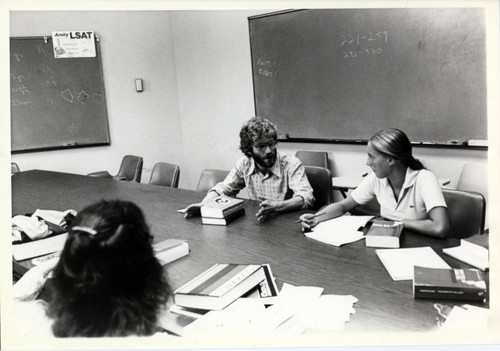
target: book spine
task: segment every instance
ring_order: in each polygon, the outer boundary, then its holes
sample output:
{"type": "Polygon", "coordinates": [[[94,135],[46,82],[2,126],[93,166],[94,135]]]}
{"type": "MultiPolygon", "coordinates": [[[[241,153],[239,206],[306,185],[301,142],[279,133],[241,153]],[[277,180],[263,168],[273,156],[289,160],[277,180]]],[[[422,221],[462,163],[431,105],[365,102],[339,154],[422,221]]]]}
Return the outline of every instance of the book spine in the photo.
{"type": "Polygon", "coordinates": [[[414,286],[414,298],[433,299],[446,299],[457,300],[480,301],[484,301],[486,297],[486,292],[484,289],[472,288],[462,288],[442,287],[418,286],[414,286]]]}

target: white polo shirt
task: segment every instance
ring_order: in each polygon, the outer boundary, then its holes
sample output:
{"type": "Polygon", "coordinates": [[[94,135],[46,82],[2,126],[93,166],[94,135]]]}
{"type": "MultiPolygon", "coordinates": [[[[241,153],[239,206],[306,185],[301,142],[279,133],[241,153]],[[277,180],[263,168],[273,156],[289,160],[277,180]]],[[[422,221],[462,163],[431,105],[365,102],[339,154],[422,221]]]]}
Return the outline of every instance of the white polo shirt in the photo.
{"type": "Polygon", "coordinates": [[[408,167],[406,173],[404,183],[397,201],[387,178],[380,179],[373,173],[363,180],[357,188],[352,191],[352,198],[359,204],[366,204],[375,196],[381,207],[381,216],[393,220],[401,220],[405,219],[414,220],[427,219],[429,211],[435,207],[447,207],[441,189],[439,182],[432,172],[424,169],[420,170],[413,170],[408,167]]]}

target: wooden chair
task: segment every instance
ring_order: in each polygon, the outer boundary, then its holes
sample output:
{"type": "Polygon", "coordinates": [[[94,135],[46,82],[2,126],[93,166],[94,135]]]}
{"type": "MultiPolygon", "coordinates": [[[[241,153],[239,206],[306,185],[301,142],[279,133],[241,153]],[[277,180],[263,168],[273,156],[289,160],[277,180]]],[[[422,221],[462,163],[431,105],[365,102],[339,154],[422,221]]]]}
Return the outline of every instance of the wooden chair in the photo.
{"type": "Polygon", "coordinates": [[[323,167],[329,170],[328,159],[328,153],[321,151],[316,151],[298,150],[295,155],[303,164],[305,166],[310,166],[323,167]]]}
{"type": "Polygon", "coordinates": [[[117,175],[113,176],[106,171],[101,171],[90,173],[89,172],[88,176],[108,178],[119,180],[140,182],[142,173],[143,161],[142,157],[130,155],[127,155],[123,157],[119,171],[117,175]]]}
{"type": "Polygon", "coordinates": [[[159,162],[154,165],[149,182],[149,184],[159,185],[164,186],[176,188],[178,187],[179,178],[180,174],[180,167],[174,164],[163,162],[159,162]]]}
{"type": "Polygon", "coordinates": [[[218,183],[224,180],[229,173],[229,171],[217,169],[204,169],[201,174],[198,182],[197,191],[201,191],[206,192],[218,183]]]}
{"type": "Polygon", "coordinates": [[[333,197],[331,182],[332,176],[330,170],[326,168],[322,167],[309,166],[305,166],[305,172],[310,184],[313,189],[313,194],[315,198],[313,209],[317,210],[332,203],[333,197]]]}
{"type": "Polygon", "coordinates": [[[481,193],[449,189],[442,189],[443,194],[447,205],[450,221],[450,229],[448,237],[461,238],[465,238],[475,234],[479,234],[484,232],[486,205],[484,197],[480,194],[481,193]]]}
{"type": "Polygon", "coordinates": [[[11,163],[11,175],[15,174],[16,173],[20,172],[19,166],[16,163],[12,162],[11,163]]]}

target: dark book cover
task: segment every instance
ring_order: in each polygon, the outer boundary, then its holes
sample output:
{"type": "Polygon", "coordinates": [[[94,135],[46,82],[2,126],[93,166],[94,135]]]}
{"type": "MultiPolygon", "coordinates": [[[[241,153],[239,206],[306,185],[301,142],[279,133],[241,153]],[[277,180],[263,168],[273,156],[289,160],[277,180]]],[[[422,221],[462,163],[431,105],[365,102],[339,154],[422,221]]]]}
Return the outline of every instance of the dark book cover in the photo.
{"type": "Polygon", "coordinates": [[[415,298],[442,299],[480,301],[485,301],[487,288],[483,273],[477,269],[443,269],[414,266],[414,276],[413,285],[415,298]]]}

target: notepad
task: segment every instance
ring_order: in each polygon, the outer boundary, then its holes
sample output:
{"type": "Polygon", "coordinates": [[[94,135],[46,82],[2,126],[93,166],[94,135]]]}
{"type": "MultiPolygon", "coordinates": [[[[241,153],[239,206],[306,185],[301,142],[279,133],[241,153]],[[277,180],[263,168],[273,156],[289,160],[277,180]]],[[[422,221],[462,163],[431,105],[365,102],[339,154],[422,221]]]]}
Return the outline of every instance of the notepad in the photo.
{"type": "Polygon", "coordinates": [[[305,232],[304,235],[309,238],[317,240],[330,245],[339,246],[357,241],[364,238],[364,232],[361,230],[373,216],[355,216],[345,215],[343,216],[328,220],[320,223],[309,232],[305,232]]]}
{"type": "Polygon", "coordinates": [[[413,279],[415,265],[423,267],[434,268],[452,268],[430,247],[419,247],[415,248],[387,249],[381,249],[375,250],[377,255],[394,281],[405,280],[409,280],[413,279]]]}
{"type": "Polygon", "coordinates": [[[461,239],[460,246],[449,248],[445,248],[441,251],[446,254],[470,265],[479,269],[483,271],[489,269],[489,254],[488,249],[479,245],[473,243],[466,240],[461,239]]]}

